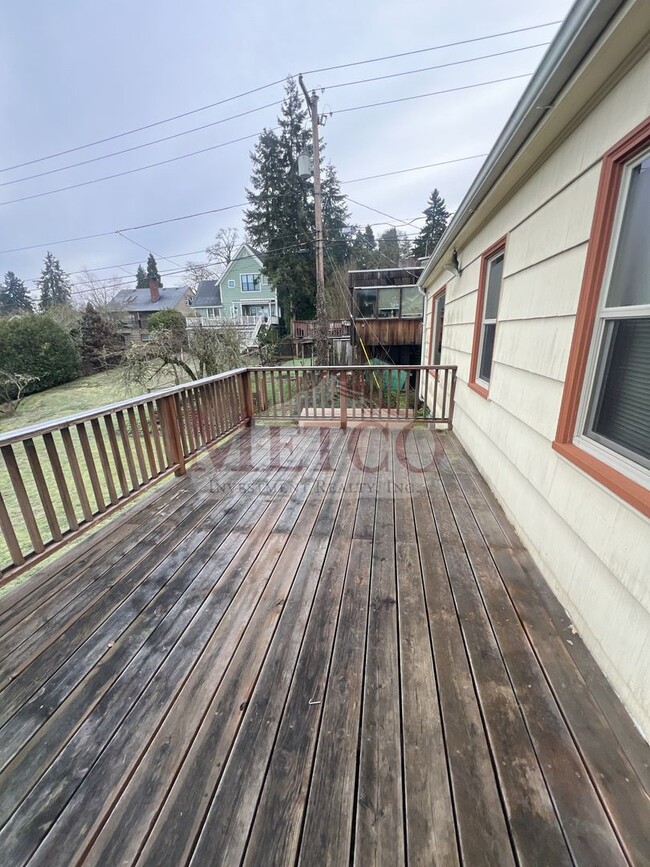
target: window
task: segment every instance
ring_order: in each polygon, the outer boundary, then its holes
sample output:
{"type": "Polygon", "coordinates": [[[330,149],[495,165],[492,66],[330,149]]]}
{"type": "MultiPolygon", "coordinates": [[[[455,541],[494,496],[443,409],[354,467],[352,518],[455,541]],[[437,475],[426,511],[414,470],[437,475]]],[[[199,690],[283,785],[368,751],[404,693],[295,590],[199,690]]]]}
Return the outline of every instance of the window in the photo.
{"type": "Polygon", "coordinates": [[[260,278],[259,274],[241,274],[240,278],[241,292],[255,292],[260,291],[260,278]]]}
{"type": "Polygon", "coordinates": [[[579,430],[588,438],[645,467],[650,469],[650,247],[646,236],[650,219],[650,153],[625,168],[611,246],[594,331],[593,345],[588,365],[579,430]]]}
{"type": "Polygon", "coordinates": [[[378,318],[394,318],[399,317],[400,309],[400,292],[398,288],[383,288],[378,290],[378,318]]]}
{"type": "Polygon", "coordinates": [[[401,315],[402,318],[415,317],[423,317],[423,312],[424,298],[416,285],[402,287],[401,294],[402,294],[401,315]]]}
{"type": "Polygon", "coordinates": [[[470,385],[483,396],[487,397],[492,371],[493,355],[496,335],[497,319],[503,276],[505,253],[505,243],[503,239],[485,252],[482,259],[477,302],[476,322],[470,372],[470,385]]]}
{"type": "Polygon", "coordinates": [[[438,365],[441,363],[442,336],[443,332],[445,303],[446,292],[443,288],[432,300],[432,306],[430,326],[429,345],[429,364],[438,365]]]}
{"type": "Polygon", "coordinates": [[[355,289],[355,298],[358,315],[363,318],[376,318],[377,289],[367,288],[369,289],[355,289]]]}
{"type": "Polygon", "coordinates": [[[647,240],[650,221],[650,122],[649,118],[604,155],[599,187],[568,366],[554,449],[643,513],[650,516],[650,247],[647,240]]]}
{"type": "Polygon", "coordinates": [[[228,287],[228,288],[232,289],[236,288],[236,281],[233,279],[229,279],[227,283],[228,287]]]}

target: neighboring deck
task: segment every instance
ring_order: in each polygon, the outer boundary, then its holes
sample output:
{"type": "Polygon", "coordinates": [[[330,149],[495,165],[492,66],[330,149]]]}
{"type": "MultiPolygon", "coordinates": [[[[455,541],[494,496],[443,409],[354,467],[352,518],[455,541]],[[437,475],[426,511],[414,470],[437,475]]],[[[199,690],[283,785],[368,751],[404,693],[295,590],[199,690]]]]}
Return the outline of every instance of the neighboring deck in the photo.
{"type": "Polygon", "coordinates": [[[365,428],[346,431],[255,427],[207,454],[187,472],[0,600],[0,849],[3,865],[249,865],[492,865],[599,865],[648,864],[650,753],[454,436],[420,429],[400,434],[365,428]]]}

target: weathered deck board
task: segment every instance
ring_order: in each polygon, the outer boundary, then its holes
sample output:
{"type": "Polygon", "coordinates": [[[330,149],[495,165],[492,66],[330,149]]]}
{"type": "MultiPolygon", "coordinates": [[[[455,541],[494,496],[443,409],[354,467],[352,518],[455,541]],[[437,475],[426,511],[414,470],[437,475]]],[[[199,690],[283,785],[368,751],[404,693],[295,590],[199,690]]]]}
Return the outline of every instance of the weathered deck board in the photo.
{"type": "Polygon", "coordinates": [[[452,435],[422,430],[388,434],[375,427],[340,431],[259,428],[239,434],[229,450],[218,449],[132,510],[0,600],[0,850],[6,864],[67,865],[345,864],[590,865],[645,864],[650,853],[648,782],[650,753],[577,636],[567,645],[568,621],[483,481],[452,435]]]}

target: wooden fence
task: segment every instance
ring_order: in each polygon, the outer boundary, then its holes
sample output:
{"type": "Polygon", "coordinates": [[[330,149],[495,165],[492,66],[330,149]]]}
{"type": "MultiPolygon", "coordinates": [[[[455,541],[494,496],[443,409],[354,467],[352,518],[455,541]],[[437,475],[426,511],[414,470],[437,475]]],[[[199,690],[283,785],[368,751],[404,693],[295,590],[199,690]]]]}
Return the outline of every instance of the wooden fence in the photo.
{"type": "Polygon", "coordinates": [[[0,435],[0,526],[5,544],[0,540],[0,585],[43,559],[168,475],[185,473],[187,461],[239,427],[254,421],[341,425],[368,421],[452,424],[456,367],[418,367],[369,366],[361,367],[243,368],[53,421],[0,435]],[[428,394],[430,410],[421,395],[428,394]]]}

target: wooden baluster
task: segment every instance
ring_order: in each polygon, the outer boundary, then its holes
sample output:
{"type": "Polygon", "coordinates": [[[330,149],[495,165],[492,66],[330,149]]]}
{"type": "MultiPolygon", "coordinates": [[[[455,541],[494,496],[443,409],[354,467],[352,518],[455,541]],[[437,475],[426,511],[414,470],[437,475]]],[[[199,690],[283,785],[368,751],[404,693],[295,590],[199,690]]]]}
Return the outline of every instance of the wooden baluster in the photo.
{"type": "Polygon", "coordinates": [[[123,449],[126,459],[133,490],[137,490],[140,486],[140,482],[138,478],[130,443],[125,419],[122,410],[116,413],[117,422],[123,449]]]}
{"type": "Polygon", "coordinates": [[[212,383],[213,396],[215,408],[215,415],[217,426],[217,431],[220,437],[224,434],[226,429],[225,412],[223,405],[222,393],[219,380],[216,382],[212,383]]]}
{"type": "Polygon", "coordinates": [[[158,469],[156,464],[149,425],[144,407],[141,403],[137,408],[139,420],[147,457],[150,469],[150,478],[155,478],[158,474],[158,469]]]}
{"type": "Polygon", "coordinates": [[[268,389],[267,371],[264,369],[262,376],[263,381],[264,409],[265,412],[268,412],[269,408],[268,389]]]}
{"type": "Polygon", "coordinates": [[[133,441],[143,484],[149,481],[150,476],[146,466],[142,445],[139,425],[133,408],[129,408],[127,412],[130,424],[133,441]]]}
{"type": "Polygon", "coordinates": [[[436,370],[434,373],[434,378],[433,399],[432,408],[433,422],[435,423],[437,416],[437,401],[439,381],[439,375],[440,371],[436,370]]]}
{"type": "Polygon", "coordinates": [[[25,561],[20,545],[17,539],[13,525],[1,493],[0,494],[0,525],[13,565],[22,565],[25,561]]]}
{"type": "Polygon", "coordinates": [[[87,432],[83,423],[76,424],[77,433],[81,446],[92,487],[98,511],[102,512],[106,510],[106,506],[101,486],[87,432]]]}
{"type": "Polygon", "coordinates": [[[277,373],[278,377],[278,385],[280,397],[280,414],[283,418],[285,414],[285,408],[284,387],[283,382],[282,369],[278,369],[277,373]]]}
{"type": "Polygon", "coordinates": [[[250,426],[254,424],[254,414],[253,397],[250,371],[246,370],[238,375],[240,391],[240,395],[241,417],[248,422],[246,423],[250,426]]]}
{"type": "Polygon", "coordinates": [[[61,529],[42,469],[33,439],[23,440],[23,445],[42,506],[50,531],[53,541],[61,541],[62,537],[61,529]]]}
{"type": "Polygon", "coordinates": [[[272,369],[269,374],[270,381],[271,385],[272,405],[273,409],[271,415],[273,418],[277,418],[277,404],[275,382],[275,370],[272,369]]]}
{"type": "Polygon", "coordinates": [[[147,408],[155,450],[158,460],[158,465],[161,472],[165,465],[165,460],[160,440],[158,425],[158,420],[156,416],[155,409],[153,402],[147,403],[147,408]]]}
{"type": "Polygon", "coordinates": [[[104,422],[110,446],[114,464],[123,498],[127,498],[130,492],[127,482],[121,455],[119,449],[112,418],[109,414],[104,417],[104,422]]]}
{"type": "Polygon", "coordinates": [[[52,433],[46,433],[43,437],[45,446],[64,510],[68,524],[69,530],[77,530],[79,525],[68,487],[67,482],[60,460],[56,445],[53,438],[52,433]]]}
{"type": "Polygon", "coordinates": [[[347,381],[347,375],[344,370],[339,373],[340,410],[340,425],[341,429],[346,429],[348,417],[347,408],[347,398],[348,394],[347,381]]]}
{"type": "Polygon", "coordinates": [[[414,406],[413,415],[415,421],[418,417],[418,412],[421,401],[420,393],[421,379],[421,367],[416,372],[415,388],[414,399],[414,406]]]}
{"type": "Polygon", "coordinates": [[[447,426],[449,431],[453,429],[453,419],[455,400],[456,375],[457,369],[455,368],[451,368],[451,385],[449,405],[448,422],[447,426]]]}
{"type": "Polygon", "coordinates": [[[447,417],[447,404],[448,382],[448,374],[449,372],[447,368],[445,368],[444,373],[444,383],[442,405],[442,412],[440,421],[442,422],[446,421],[447,417]]]}
{"type": "Polygon", "coordinates": [[[175,475],[179,476],[186,473],[185,455],[179,420],[177,399],[175,395],[169,395],[158,399],[158,405],[161,421],[163,437],[169,467],[175,467],[175,475]]]}
{"type": "Polygon", "coordinates": [[[31,541],[33,550],[37,553],[44,551],[44,545],[20,471],[11,445],[7,445],[1,449],[10,480],[31,541]]]}
{"type": "Polygon", "coordinates": [[[118,500],[107,452],[105,446],[98,419],[92,419],[91,424],[102,468],[108,491],[110,503],[114,505],[118,500]]]}
{"type": "Polygon", "coordinates": [[[61,436],[69,466],[71,471],[84,518],[87,522],[92,520],[94,514],[90,505],[89,499],[87,494],[85,482],[80,469],[74,444],[72,438],[70,429],[64,427],[61,431],[61,436]]]}
{"type": "Polygon", "coordinates": [[[207,445],[215,441],[217,437],[216,430],[214,426],[215,419],[214,416],[214,410],[212,402],[212,395],[210,385],[206,384],[197,390],[199,397],[201,408],[201,417],[203,421],[207,445]]]}

